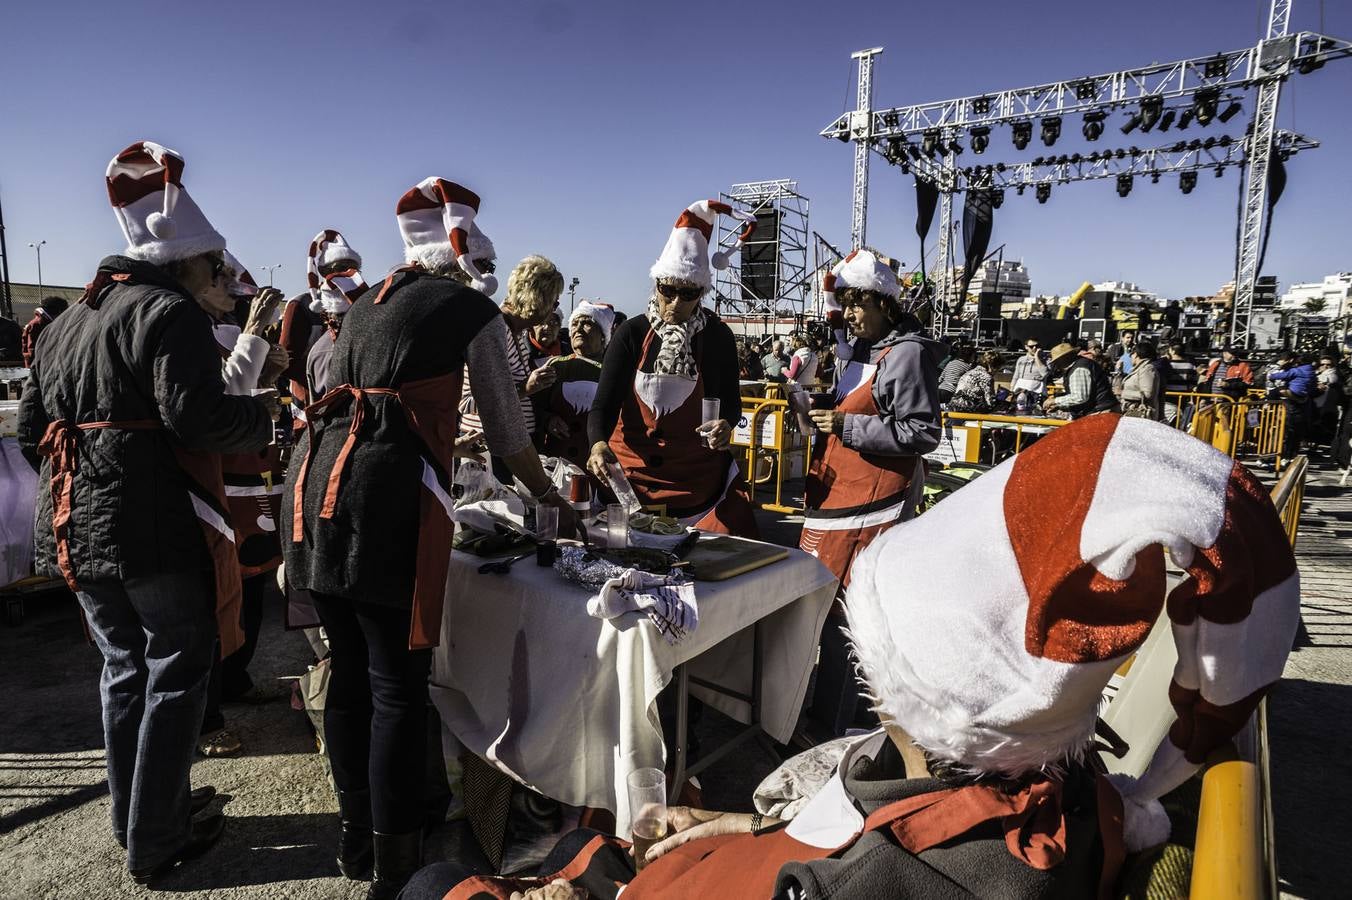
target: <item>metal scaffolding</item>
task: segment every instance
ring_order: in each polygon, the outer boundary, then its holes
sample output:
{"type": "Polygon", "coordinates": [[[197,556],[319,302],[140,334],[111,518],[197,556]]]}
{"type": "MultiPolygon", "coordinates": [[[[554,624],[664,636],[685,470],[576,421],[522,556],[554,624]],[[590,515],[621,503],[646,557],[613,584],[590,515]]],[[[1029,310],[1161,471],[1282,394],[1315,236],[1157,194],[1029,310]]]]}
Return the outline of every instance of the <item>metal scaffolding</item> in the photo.
{"type": "MultiPolygon", "coordinates": [[[[767,318],[802,317],[811,287],[809,273],[809,201],[797,191],[797,181],[784,179],[737,184],[721,195],[722,201],[758,216],[758,227],[741,251],[733,256],[731,267],[716,273],[715,308],[719,314],[767,318]]],[[[727,217],[719,217],[718,246],[731,247],[742,224],[727,217]]]]}
{"type": "Polygon", "coordinates": [[[858,153],[868,151],[939,188],[939,262],[931,277],[937,311],[966,299],[953,296],[954,194],[974,189],[1006,190],[1034,187],[1043,202],[1054,185],[1116,177],[1123,197],[1138,176],[1157,181],[1165,173],[1195,180],[1197,171],[1238,167],[1246,181],[1236,253],[1235,292],[1231,331],[1233,341],[1249,344],[1249,318],[1264,239],[1270,160],[1319,146],[1316,141],[1275,128],[1281,84],[1294,72],[1308,74],[1332,60],[1352,56],[1352,43],[1313,32],[1288,33],[1293,0],[1272,0],[1266,35],[1253,47],[1168,63],[937,102],[872,110],[872,59],[882,48],[859,53],[859,107],[836,118],[820,135],[856,144],[855,182],[853,187],[852,240],[859,247],[867,225],[868,166],[859,164],[858,153]],[[1086,141],[1115,137],[1109,115],[1119,110],[1130,113],[1121,133],[1185,127],[1193,121],[1205,127],[1215,118],[1223,125],[1242,110],[1241,99],[1254,92],[1252,121],[1243,135],[1172,142],[1149,150],[1134,146],[1087,153],[1037,156],[1033,161],[959,166],[957,157],[968,147],[977,155],[993,147],[992,128],[1008,127],[1019,151],[1033,141],[1035,120],[1039,120],[1042,144],[1053,147],[1072,114],[1082,116],[1086,141]]]}

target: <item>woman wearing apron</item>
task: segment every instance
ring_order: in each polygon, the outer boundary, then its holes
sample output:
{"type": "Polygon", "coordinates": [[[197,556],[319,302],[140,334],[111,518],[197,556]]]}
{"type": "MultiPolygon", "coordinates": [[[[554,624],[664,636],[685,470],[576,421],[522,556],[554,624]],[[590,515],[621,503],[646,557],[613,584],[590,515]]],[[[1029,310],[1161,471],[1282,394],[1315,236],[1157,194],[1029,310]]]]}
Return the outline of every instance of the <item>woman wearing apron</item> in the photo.
{"type": "MultiPolygon", "coordinates": [[[[837,365],[850,376],[838,380],[835,409],[810,411],[813,424],[826,438],[816,443],[806,486],[807,507],[800,547],[816,556],[840,578],[842,594],[849,581],[849,569],[855,557],[873,539],[894,524],[912,517],[923,491],[924,467],[921,456],[937,448],[941,434],[937,381],[944,346],[919,334],[919,322],[899,306],[899,285],[893,270],[867,249],[856,251],[835,267],[825,286],[839,307],[830,315],[842,318],[854,338],[848,355],[842,354],[837,365]]],[[[837,737],[851,724],[859,696],[843,631],[843,611],[837,606],[824,627],[817,684],[809,714],[821,731],[837,737]]]]}
{"type": "Polygon", "coordinates": [[[551,389],[538,395],[536,419],[544,423],[544,455],[562,458],[585,470],[590,448],[587,431],[588,419],[594,400],[606,346],[609,340],[615,313],[609,306],[582,301],[569,317],[568,338],[570,354],[551,357],[547,364],[558,375],[551,389]]]}
{"type": "MultiPolygon", "coordinates": [[[[694,203],[681,214],[661,256],[650,271],[656,285],[645,314],[628,320],[616,330],[606,354],[588,426],[591,442],[588,469],[603,480],[608,463],[620,462],[641,503],[703,530],[754,537],[757,531],[749,500],[741,486],[739,468],[729,450],[733,424],[740,416],[740,386],[735,340],[728,326],[700,305],[712,282],[708,248],[716,214],[732,215],[748,223],[738,238],[744,242],[754,228],[754,218],[711,200],[694,203]],[[720,418],[704,423],[701,403],[707,398],[720,400],[720,418]]],[[[714,267],[725,268],[728,256],[721,251],[714,256],[714,267]]]]}

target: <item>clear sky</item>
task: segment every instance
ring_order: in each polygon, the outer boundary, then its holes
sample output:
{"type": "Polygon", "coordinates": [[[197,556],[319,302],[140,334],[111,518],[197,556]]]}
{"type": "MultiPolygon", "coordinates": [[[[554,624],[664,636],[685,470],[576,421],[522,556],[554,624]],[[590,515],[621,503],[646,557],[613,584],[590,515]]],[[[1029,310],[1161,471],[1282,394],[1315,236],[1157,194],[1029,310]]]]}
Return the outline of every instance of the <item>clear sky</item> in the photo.
{"type": "MultiPolygon", "coordinates": [[[[495,240],[503,269],[530,252],[544,253],[582,281],[578,296],[598,296],[634,311],[648,295],[647,271],[681,208],[741,181],[793,177],[811,201],[811,227],[839,245],[848,242],[852,148],[817,136],[854,94],[849,52],[878,44],[887,48],[876,64],[876,106],[923,102],[1239,48],[1255,44],[1268,0],[1140,0],[1124,7],[1068,0],[829,3],[775,0],[664,3],[568,0],[453,2],[70,2],[5,3],[0,19],[0,178],[13,280],[36,280],[32,241],[44,238],[44,281],[82,285],[102,255],[122,247],[102,182],[107,160],[135,139],[155,139],[185,155],[187,189],[251,268],[280,262],[279,287],[301,289],[305,248],[320,228],[338,227],[364,255],[369,279],[402,259],[393,206],[404,190],[429,174],[460,181],[482,195],[481,226],[495,240]]],[[[1083,280],[1128,279],[1166,295],[1209,293],[1232,275],[1238,177],[1232,170],[1219,180],[1205,174],[1188,198],[1170,180],[1141,184],[1123,201],[1110,181],[1058,187],[1046,205],[1012,195],[996,216],[994,243],[1027,262],[1037,292],[1068,292],[1083,280]]],[[[1323,141],[1323,148],[1293,159],[1265,270],[1286,284],[1352,268],[1347,211],[1352,193],[1352,63],[1351,59],[1289,82],[1278,122],[1323,141]]],[[[911,179],[874,161],[869,240],[910,263],[917,259],[911,179]]],[[[1352,7],[1298,0],[1294,26],[1352,39],[1352,7]]],[[[998,129],[983,163],[1046,153],[1037,140],[1018,155],[998,129]]],[[[1251,109],[1244,115],[1205,133],[1241,135],[1251,109]]],[[[1136,134],[1142,147],[1167,141],[1136,134]]]]}

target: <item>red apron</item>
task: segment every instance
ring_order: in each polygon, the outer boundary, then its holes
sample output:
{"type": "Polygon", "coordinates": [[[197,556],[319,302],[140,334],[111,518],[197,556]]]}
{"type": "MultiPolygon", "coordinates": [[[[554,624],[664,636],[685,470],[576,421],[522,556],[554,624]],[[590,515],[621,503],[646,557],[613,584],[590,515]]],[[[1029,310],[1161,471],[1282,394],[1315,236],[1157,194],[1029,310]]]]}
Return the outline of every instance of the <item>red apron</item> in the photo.
{"type": "MultiPolygon", "coordinates": [[[[924,461],[918,456],[888,456],[864,453],[846,446],[840,436],[832,433],[819,445],[812,462],[806,485],[806,514],[799,547],[820,559],[841,581],[842,588],[848,585],[851,562],[872,540],[894,524],[913,517],[924,485],[924,461]]],[[[891,350],[882,350],[877,363],[867,368],[858,385],[836,404],[837,412],[878,417],[879,411],[871,392],[878,366],[891,350]]]]}
{"type": "Polygon", "coordinates": [[[462,369],[451,373],[405,384],[398,388],[359,388],[346,384],[333,388],[304,411],[310,439],[295,482],[293,501],[292,542],[300,542],[303,535],[303,494],[314,444],[314,423],[336,404],[347,401],[353,403],[350,428],[329,475],[319,518],[333,518],[346,463],[359,437],[366,406],[374,397],[387,396],[400,404],[411,431],[420,438],[431,461],[424,455],[420,497],[419,528],[409,642],[409,649],[426,649],[439,644],[445,590],[453,539],[453,501],[440,483],[439,472],[449,479],[458,427],[458,404],[461,393],[462,369]]]}
{"type": "MultiPolygon", "coordinates": [[[[837,848],[823,848],[801,843],[781,828],[758,835],[744,833],[712,837],[686,843],[648,865],[623,887],[625,900],[684,900],[688,898],[772,898],[780,868],[791,862],[807,862],[841,855],[869,831],[891,831],[891,841],[915,855],[947,843],[990,821],[999,821],[1010,854],[1036,870],[1049,870],[1065,859],[1066,837],[1060,785],[1041,780],[1012,795],[978,784],[913,796],[882,807],[867,817],[862,830],[837,848]]],[[[584,887],[594,874],[593,856],[629,846],[624,842],[597,836],[561,871],[541,878],[472,877],[451,889],[442,900],[508,899],[514,891],[528,891],[560,878],[584,887]]],[[[1120,795],[1103,776],[1096,776],[1099,834],[1105,851],[1097,896],[1103,900],[1115,896],[1116,881],[1126,854],[1122,833],[1123,810],[1120,795]]]]}
{"type": "MultiPolygon", "coordinates": [[[[178,463],[188,477],[190,500],[203,532],[211,559],[215,578],[216,613],[222,659],[243,645],[244,637],[240,624],[241,580],[234,533],[224,487],[220,454],[184,449],[171,439],[170,444],[178,463]]],[[[53,514],[53,532],[59,569],[71,591],[80,591],[70,559],[67,528],[71,517],[73,484],[78,454],[77,440],[81,432],[102,429],[138,430],[160,430],[164,426],[157,420],[131,420],[123,422],[93,422],[72,426],[62,419],[50,423],[37,449],[40,455],[50,458],[50,486],[53,514]]]]}
{"type": "MultiPolygon", "coordinates": [[[[591,449],[587,437],[587,424],[597,385],[597,380],[578,378],[559,382],[551,389],[547,405],[543,431],[544,435],[543,450],[545,455],[565,459],[586,471],[586,461],[591,449]],[[568,426],[568,436],[562,438],[554,436],[548,429],[550,415],[556,416],[568,426]]],[[[595,365],[596,374],[599,378],[600,366],[595,365]]],[[[568,367],[570,360],[561,365],[568,367]]]]}
{"type": "Polygon", "coordinates": [[[609,443],[641,502],[703,531],[756,537],[758,533],[750,503],[741,487],[739,471],[730,452],[710,450],[696,430],[702,424],[703,379],[642,372],[642,364],[647,358],[657,332],[650,331],[643,346],[632,392],[622,404],[620,415],[609,443]]]}
{"type": "MultiPolygon", "coordinates": [[[[225,495],[235,533],[238,558],[243,578],[247,578],[277,569],[282,561],[277,525],[280,514],[282,471],[279,448],[274,445],[258,452],[220,455],[225,495]]],[[[223,361],[229,358],[230,350],[217,342],[223,361]]]]}

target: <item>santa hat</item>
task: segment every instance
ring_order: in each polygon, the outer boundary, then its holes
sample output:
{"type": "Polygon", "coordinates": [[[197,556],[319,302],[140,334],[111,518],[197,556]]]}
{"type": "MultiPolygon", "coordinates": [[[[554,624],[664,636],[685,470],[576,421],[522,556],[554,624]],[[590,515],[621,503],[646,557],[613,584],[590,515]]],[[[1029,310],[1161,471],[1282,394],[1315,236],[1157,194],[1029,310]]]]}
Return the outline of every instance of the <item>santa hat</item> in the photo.
{"type": "Polygon", "coordinates": [[[712,268],[720,270],[728,268],[731,253],[740,248],[755,230],[756,220],[754,216],[716,200],[703,200],[690,205],[678,218],[660,256],[650,269],[652,279],[677,279],[695,284],[706,289],[712,286],[711,264],[708,251],[717,214],[728,215],[745,223],[734,248],[713,253],[712,268]]]}
{"type": "Polygon", "coordinates": [[[1012,775],[1056,767],[1085,753],[1094,734],[1103,688],[1120,665],[1140,647],[1165,607],[1179,657],[1166,698],[1178,716],[1139,779],[1112,776],[1124,798],[1127,849],[1138,850],[1167,840],[1168,820],[1158,799],[1193,775],[1210,752],[1238,733],[1269,686],[1280,678],[1299,623],[1299,578],[1287,534],[1263,486],[1240,464],[1193,437],[1148,420],[1102,414],[1062,427],[912,521],[894,527],[863,550],[853,567],[845,606],[855,653],[879,715],[896,722],[926,752],[974,771],[1012,775]],[[1165,550],[1190,576],[1166,594],[1165,550]]]}
{"type": "Polygon", "coordinates": [[[334,315],[342,315],[367,288],[359,270],[362,258],[346,241],[338,230],[324,229],[313,239],[308,248],[306,268],[307,274],[307,285],[311,298],[310,309],[315,312],[324,312],[334,315]],[[320,269],[344,261],[352,261],[355,267],[323,275],[320,269]]]}
{"type": "Polygon", "coordinates": [[[243,265],[230,251],[226,250],[223,254],[224,263],[235,273],[233,284],[229,287],[228,291],[231,296],[241,297],[246,296],[251,297],[256,295],[259,289],[255,280],[251,274],[243,265]]]}
{"type": "Polygon", "coordinates": [[[126,256],[159,265],[225,249],[226,241],[210,224],[184,188],[182,181],[185,160],[176,152],[150,141],[140,141],[123,150],[109,164],[105,175],[109,197],[127,241],[126,256]]]}
{"type": "Polygon", "coordinates": [[[428,177],[406,192],[398,202],[396,212],[405,247],[405,261],[444,271],[454,261],[471,279],[471,286],[490,297],[497,290],[497,280],[492,274],[480,273],[474,259],[495,259],[496,253],[492,243],[474,223],[481,203],[478,195],[458,184],[436,177],[428,177]]]}
{"type": "Polygon", "coordinates": [[[830,272],[823,276],[822,286],[826,310],[830,312],[842,309],[835,295],[838,290],[852,288],[880,293],[895,299],[900,296],[900,286],[895,272],[873,252],[866,249],[858,249],[853,251],[836,265],[830,272]]]}
{"type": "Polygon", "coordinates": [[[584,317],[590,318],[602,330],[605,340],[609,342],[615,318],[615,312],[613,306],[585,301],[578,304],[570,315],[568,322],[568,328],[570,335],[574,322],[578,319],[584,317]]]}

